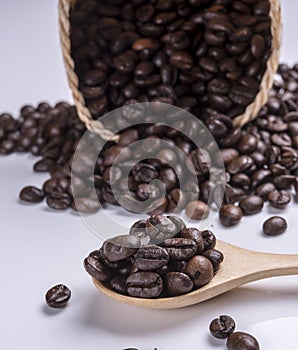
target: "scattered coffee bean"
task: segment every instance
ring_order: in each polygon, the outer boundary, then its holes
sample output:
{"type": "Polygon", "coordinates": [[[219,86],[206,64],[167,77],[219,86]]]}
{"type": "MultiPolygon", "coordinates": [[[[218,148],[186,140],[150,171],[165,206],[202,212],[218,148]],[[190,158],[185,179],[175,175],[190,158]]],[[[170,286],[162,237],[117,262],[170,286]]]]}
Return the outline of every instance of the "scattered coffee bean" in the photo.
{"type": "Polygon", "coordinates": [[[207,218],[209,215],[209,208],[207,204],[202,201],[193,201],[188,203],[185,210],[186,210],[186,215],[190,218],[194,220],[201,220],[207,218]]]}
{"type": "Polygon", "coordinates": [[[234,332],[235,328],[235,321],[229,316],[225,315],[221,315],[210,323],[209,329],[211,334],[215,337],[220,339],[224,339],[227,338],[234,332]]]}
{"type": "Polygon", "coordinates": [[[228,337],[226,345],[228,349],[229,350],[259,350],[260,348],[259,344],[256,338],[249,334],[244,332],[238,332],[240,331],[232,333],[229,337],[228,337]]]}
{"type": "Polygon", "coordinates": [[[232,204],[226,204],[220,208],[219,215],[221,223],[225,226],[231,226],[235,225],[239,223],[243,215],[242,209],[237,206],[232,204]]]}
{"type": "Polygon", "coordinates": [[[21,200],[32,203],[38,203],[42,202],[45,196],[44,191],[32,186],[27,186],[29,187],[26,187],[21,191],[19,196],[21,200]]]}
{"type": "Polygon", "coordinates": [[[263,225],[263,231],[265,235],[275,236],[281,234],[285,232],[287,228],[287,223],[285,219],[279,216],[273,216],[265,221],[263,225]]]}
{"type": "Polygon", "coordinates": [[[271,206],[278,209],[284,209],[290,202],[291,198],[290,194],[286,190],[282,190],[278,191],[279,190],[273,190],[275,191],[271,191],[268,196],[268,200],[271,206]]]}
{"type": "Polygon", "coordinates": [[[62,308],[66,306],[71,297],[71,292],[69,288],[62,284],[60,284],[55,286],[48,290],[45,296],[46,302],[50,307],[55,308],[62,308]]]}
{"type": "Polygon", "coordinates": [[[240,209],[241,208],[244,215],[252,215],[258,213],[262,210],[264,203],[263,199],[260,197],[255,195],[251,195],[251,196],[244,197],[244,198],[240,200],[239,205],[240,209]]]}

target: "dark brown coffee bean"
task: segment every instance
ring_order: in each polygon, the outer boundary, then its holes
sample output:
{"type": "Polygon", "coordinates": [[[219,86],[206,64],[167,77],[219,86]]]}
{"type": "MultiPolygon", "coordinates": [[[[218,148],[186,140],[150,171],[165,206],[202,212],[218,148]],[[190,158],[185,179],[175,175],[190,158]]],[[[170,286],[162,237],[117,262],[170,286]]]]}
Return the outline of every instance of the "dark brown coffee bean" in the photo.
{"type": "Polygon", "coordinates": [[[251,51],[254,57],[258,59],[261,58],[264,53],[266,46],[265,41],[263,36],[258,34],[254,34],[251,40],[251,51]]]}
{"type": "Polygon", "coordinates": [[[232,204],[226,204],[221,207],[219,212],[219,216],[221,223],[225,226],[231,226],[235,225],[239,223],[243,215],[242,209],[237,206],[232,204]]]}
{"type": "Polygon", "coordinates": [[[104,258],[111,262],[115,262],[126,259],[135,253],[140,245],[140,240],[138,237],[131,235],[123,235],[117,236],[112,238],[107,241],[105,241],[102,247],[102,251],[104,258]]]}
{"type": "Polygon", "coordinates": [[[228,337],[226,345],[228,350],[258,350],[260,349],[259,344],[255,337],[247,333],[241,332],[234,332],[228,337]]]}
{"type": "Polygon", "coordinates": [[[216,238],[214,234],[209,230],[204,230],[206,231],[202,231],[203,238],[204,244],[204,251],[215,248],[216,242],[216,238]]]}
{"type": "Polygon", "coordinates": [[[259,185],[255,190],[255,194],[260,197],[265,201],[268,200],[269,193],[275,190],[276,190],[276,186],[272,183],[270,182],[266,182],[266,183],[259,185]]]}
{"type": "Polygon", "coordinates": [[[80,198],[76,198],[74,202],[71,205],[72,209],[80,213],[85,214],[93,214],[97,212],[98,212],[101,207],[101,205],[99,201],[98,200],[87,197],[82,197],[80,198]]]}
{"type": "Polygon", "coordinates": [[[201,254],[210,260],[213,266],[214,273],[216,273],[219,269],[221,263],[223,262],[224,258],[223,254],[219,251],[215,249],[210,249],[205,251],[201,254]]]}
{"type": "Polygon", "coordinates": [[[146,224],[146,229],[148,233],[151,238],[152,242],[163,242],[165,239],[173,237],[179,232],[181,231],[181,229],[180,225],[177,225],[175,219],[173,220],[171,216],[165,217],[167,216],[159,215],[152,215],[151,217],[147,219],[146,224]]]}
{"type": "Polygon", "coordinates": [[[114,277],[110,280],[109,284],[112,290],[120,294],[127,295],[128,295],[128,293],[126,285],[126,277],[121,275],[119,275],[114,277]]]}
{"type": "Polygon", "coordinates": [[[180,238],[169,238],[171,239],[166,239],[161,245],[165,248],[169,255],[171,260],[187,260],[193,256],[196,252],[197,248],[196,243],[192,239],[180,238]]]}
{"type": "Polygon", "coordinates": [[[153,6],[149,4],[142,6],[138,8],[135,12],[135,16],[138,21],[143,22],[147,22],[153,17],[155,10],[153,6]]]}
{"type": "Polygon", "coordinates": [[[243,172],[250,168],[253,164],[253,161],[251,157],[244,155],[235,159],[229,163],[227,169],[229,173],[233,175],[238,173],[243,172]]]}
{"type": "Polygon", "coordinates": [[[192,258],[189,261],[186,268],[185,273],[190,276],[193,281],[194,285],[197,287],[201,287],[209,283],[212,278],[214,273],[212,263],[206,257],[197,255],[192,258]]]}
{"type": "Polygon", "coordinates": [[[44,191],[37,188],[33,186],[27,186],[29,187],[25,187],[20,193],[19,198],[23,201],[33,203],[39,203],[43,201],[45,197],[45,195],[44,191]]]}
{"type": "Polygon", "coordinates": [[[186,215],[190,218],[194,220],[201,220],[207,218],[209,215],[209,208],[207,204],[201,201],[192,201],[191,203],[190,201],[186,207],[186,215]]]}
{"type": "Polygon", "coordinates": [[[146,271],[147,270],[155,270],[160,268],[165,265],[169,262],[169,255],[166,249],[163,248],[158,246],[145,246],[147,247],[140,248],[132,258],[132,262],[137,269],[146,271]]]}
{"type": "Polygon", "coordinates": [[[165,286],[170,297],[171,296],[176,296],[188,293],[189,292],[193,289],[193,283],[191,279],[187,274],[180,272],[168,272],[165,276],[164,278],[165,282],[165,286]]]}
{"type": "Polygon", "coordinates": [[[238,151],[239,149],[240,153],[247,154],[254,152],[256,149],[258,144],[258,140],[255,136],[248,134],[247,134],[243,136],[238,146],[238,151]]]}
{"type": "Polygon", "coordinates": [[[55,286],[48,290],[45,296],[45,299],[48,306],[54,308],[62,308],[66,306],[71,297],[71,293],[70,289],[66,286],[62,284],[60,284],[55,286]]]}
{"type": "Polygon", "coordinates": [[[91,253],[90,253],[88,257],[84,259],[84,267],[85,269],[88,273],[90,275],[97,280],[101,282],[103,282],[109,280],[111,273],[109,269],[103,264],[100,253],[99,251],[95,251],[91,253]]]}
{"type": "Polygon", "coordinates": [[[203,235],[202,232],[195,228],[184,228],[181,233],[181,237],[183,238],[190,239],[194,241],[195,241],[197,247],[196,248],[196,254],[201,254],[205,248],[203,235]]]}
{"type": "Polygon", "coordinates": [[[281,234],[285,232],[287,228],[287,223],[285,219],[279,216],[273,216],[265,221],[263,225],[263,234],[273,236],[281,234]]]}
{"type": "Polygon", "coordinates": [[[291,189],[296,179],[297,178],[293,175],[279,175],[273,179],[273,182],[278,190],[287,190],[291,189]]]}
{"type": "Polygon", "coordinates": [[[59,210],[65,210],[70,207],[71,203],[71,199],[69,195],[67,193],[55,192],[51,192],[51,193],[47,195],[46,202],[48,206],[52,209],[59,210]]]}
{"type": "Polygon", "coordinates": [[[278,191],[279,190],[273,190],[275,191],[271,191],[268,196],[268,200],[271,206],[278,209],[283,209],[289,204],[291,200],[291,196],[290,195],[286,190],[282,190],[278,191]]]}
{"type": "Polygon", "coordinates": [[[189,70],[192,68],[193,64],[193,58],[187,53],[183,51],[178,51],[174,53],[173,54],[170,58],[170,63],[176,68],[182,70],[189,70]]]}
{"type": "Polygon", "coordinates": [[[235,322],[230,316],[224,315],[222,315],[215,319],[210,323],[209,329],[211,334],[215,337],[220,339],[224,339],[227,338],[234,332],[235,328],[235,322]]]}
{"type": "Polygon", "coordinates": [[[240,173],[233,175],[231,179],[231,183],[233,186],[240,187],[245,189],[250,187],[251,181],[250,177],[247,175],[243,173],[240,173]]]}
{"type": "Polygon", "coordinates": [[[137,272],[132,274],[127,278],[126,283],[128,293],[130,296],[144,298],[156,298],[162,293],[163,289],[163,281],[161,277],[157,273],[153,272],[137,272]]]}
{"type": "Polygon", "coordinates": [[[239,207],[241,208],[244,215],[252,215],[258,213],[262,210],[264,203],[263,199],[261,197],[253,195],[245,197],[239,201],[239,207]]]}

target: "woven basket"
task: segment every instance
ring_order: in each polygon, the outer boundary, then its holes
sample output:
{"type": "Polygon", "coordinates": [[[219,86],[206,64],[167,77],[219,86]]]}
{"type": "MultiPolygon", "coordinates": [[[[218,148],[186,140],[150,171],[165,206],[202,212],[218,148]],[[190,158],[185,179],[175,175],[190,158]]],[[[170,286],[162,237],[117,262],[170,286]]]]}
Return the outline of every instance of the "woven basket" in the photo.
{"type": "MultiPolygon", "coordinates": [[[[71,56],[70,25],[69,17],[70,11],[74,6],[76,0],[59,0],[59,17],[60,39],[69,85],[72,91],[74,101],[80,118],[85,124],[88,129],[100,135],[105,140],[110,140],[117,141],[118,137],[104,127],[100,121],[93,120],[91,114],[85,104],[84,98],[78,88],[79,86],[79,81],[75,71],[75,64],[71,56]]],[[[261,82],[259,91],[254,100],[251,104],[247,106],[245,112],[233,119],[234,125],[238,127],[241,127],[255,118],[260,110],[266,103],[268,99],[268,93],[272,86],[275,73],[277,69],[279,60],[279,55],[281,43],[281,13],[279,0],[268,0],[271,5],[270,13],[271,23],[272,47],[271,55],[267,61],[266,69],[261,82]]]]}

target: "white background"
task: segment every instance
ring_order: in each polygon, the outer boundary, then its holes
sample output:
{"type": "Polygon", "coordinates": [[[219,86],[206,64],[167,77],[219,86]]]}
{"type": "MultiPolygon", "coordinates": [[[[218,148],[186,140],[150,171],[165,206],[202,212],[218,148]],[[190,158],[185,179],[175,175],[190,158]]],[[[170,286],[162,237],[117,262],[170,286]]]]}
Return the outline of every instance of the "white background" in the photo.
{"type": "MultiPolygon", "coordinates": [[[[95,289],[82,266],[83,258],[101,243],[79,217],[69,212],[53,213],[43,204],[35,206],[19,204],[18,193],[21,188],[30,184],[41,185],[47,176],[33,173],[32,169],[35,159],[27,155],[13,155],[0,158],[0,264],[1,277],[0,298],[0,347],[7,350],[14,349],[93,349],[120,350],[130,346],[143,350],[167,350],[224,349],[224,342],[214,342],[208,334],[208,327],[211,320],[220,314],[229,314],[235,318],[239,329],[253,332],[261,342],[263,350],[297,349],[296,340],[293,335],[298,325],[298,277],[280,277],[250,284],[204,303],[179,310],[160,311],[144,310],[120,304],[104,297],[95,289]],[[71,288],[73,295],[68,307],[59,311],[49,309],[44,302],[44,295],[48,288],[57,283],[64,283],[71,288]]],[[[26,103],[38,104],[42,99],[54,103],[61,99],[70,101],[70,93],[68,88],[59,45],[57,18],[57,2],[52,0],[0,1],[0,111],[10,111],[16,116],[20,106],[26,103]]],[[[264,237],[260,231],[262,223],[273,212],[268,209],[256,216],[244,218],[241,224],[231,229],[225,229],[215,221],[213,229],[218,238],[255,250],[280,253],[298,253],[297,226],[297,206],[293,205],[282,214],[288,219],[289,228],[283,236],[270,238],[264,237]]],[[[294,1],[282,1],[284,29],[281,61],[292,63],[298,61],[297,38],[297,23],[298,3],[294,1]]],[[[133,216],[114,208],[109,210],[110,216],[126,227],[137,219],[133,216]]],[[[105,225],[101,230],[113,233],[113,222],[105,225]]]]}

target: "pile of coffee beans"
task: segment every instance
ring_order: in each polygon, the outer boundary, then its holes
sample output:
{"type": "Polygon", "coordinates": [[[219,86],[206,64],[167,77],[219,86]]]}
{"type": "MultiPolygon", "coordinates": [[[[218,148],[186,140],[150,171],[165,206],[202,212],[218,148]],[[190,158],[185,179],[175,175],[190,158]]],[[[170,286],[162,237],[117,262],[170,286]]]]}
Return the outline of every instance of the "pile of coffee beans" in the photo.
{"type": "Polygon", "coordinates": [[[251,335],[247,333],[238,331],[234,333],[235,327],[235,323],[234,319],[227,315],[222,315],[215,319],[210,323],[209,329],[211,334],[215,337],[221,339],[227,339],[226,345],[228,350],[259,350],[260,348],[259,344],[256,338],[251,335]]]}
{"type": "Polygon", "coordinates": [[[79,78],[81,91],[85,99],[86,104],[95,119],[107,112],[131,102],[159,101],[176,105],[191,112],[202,120],[206,120],[216,113],[224,113],[231,118],[240,115],[253,100],[258,92],[271,50],[272,37],[271,33],[270,4],[268,0],[245,0],[236,2],[231,0],[192,0],[188,1],[174,0],[104,0],[100,1],[86,0],[78,0],[70,14],[72,56],[75,63],[75,70],[79,78]]]}
{"type": "Polygon", "coordinates": [[[54,308],[62,308],[66,306],[71,297],[71,293],[70,289],[66,286],[62,284],[60,284],[55,286],[48,290],[45,296],[45,299],[48,306],[54,308]]]}
{"type": "MultiPolygon", "coordinates": [[[[175,160],[175,169],[166,163],[152,157],[134,165],[128,177],[129,190],[135,199],[142,201],[150,199],[150,206],[143,211],[152,214],[160,214],[178,209],[182,210],[186,208],[186,214],[195,219],[203,219],[208,212],[207,204],[213,189],[215,195],[212,199],[220,208],[220,221],[227,226],[237,224],[244,215],[252,215],[261,211],[266,202],[279,210],[286,208],[293,195],[298,192],[298,64],[291,67],[281,64],[267,104],[260,112],[257,118],[242,129],[234,128],[229,118],[219,115],[215,116],[207,125],[219,145],[226,170],[226,185],[215,190],[207,166],[208,162],[186,136],[175,130],[159,125],[141,125],[122,130],[118,144],[111,142],[107,143],[97,160],[93,176],[86,178],[85,170],[90,161],[90,155],[82,154],[82,165],[72,178],[72,183],[79,195],[74,204],[71,182],[71,165],[76,147],[86,129],[78,117],[74,107],[62,101],[53,107],[43,101],[35,108],[28,105],[21,108],[19,119],[14,119],[10,114],[4,113],[0,115],[0,154],[9,154],[13,152],[30,152],[40,158],[34,166],[36,172],[49,172],[51,176],[40,189],[30,185],[20,192],[20,199],[36,204],[46,198],[47,205],[56,210],[63,210],[70,207],[81,212],[93,213],[100,209],[105,203],[119,205],[111,186],[117,187],[122,198],[126,199],[127,191],[121,188],[125,182],[122,173],[125,166],[131,165],[124,162],[123,168],[117,166],[111,179],[111,167],[115,158],[131,144],[139,140],[154,139],[154,143],[164,159],[175,160]],[[180,164],[171,148],[171,144],[181,149],[196,171],[197,182],[187,182],[183,188],[179,184],[179,176],[185,178],[188,169],[180,164]],[[170,147],[163,149],[158,143],[165,139],[170,147]],[[224,193],[224,203],[217,199],[217,193],[224,193]],[[155,179],[161,180],[163,186],[151,182],[155,179]],[[91,189],[94,182],[96,193],[91,195],[91,189]],[[162,196],[163,189],[166,195],[162,196]]],[[[161,157],[153,148],[151,154],[161,157]]]]}
{"type": "Polygon", "coordinates": [[[84,261],[84,266],[87,272],[95,279],[103,283],[109,288],[115,292],[134,297],[145,298],[151,298],[176,296],[188,293],[209,283],[219,268],[224,257],[221,252],[215,249],[216,238],[211,231],[200,231],[195,228],[187,228],[182,220],[175,216],[153,215],[146,220],[140,220],[131,227],[129,234],[115,237],[105,241],[100,249],[92,252],[84,261]]]}

